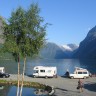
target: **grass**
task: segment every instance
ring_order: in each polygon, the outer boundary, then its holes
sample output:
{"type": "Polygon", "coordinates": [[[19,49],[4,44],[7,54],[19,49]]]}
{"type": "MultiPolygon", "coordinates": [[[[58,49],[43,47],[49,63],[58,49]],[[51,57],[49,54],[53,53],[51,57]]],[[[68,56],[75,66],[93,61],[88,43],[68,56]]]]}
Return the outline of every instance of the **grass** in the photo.
{"type": "MultiPolygon", "coordinates": [[[[32,82],[24,81],[24,87],[28,87],[39,88],[45,89],[45,85],[34,82],[32,82]]],[[[17,81],[10,81],[4,80],[0,80],[0,85],[13,85],[17,86],[17,81]]],[[[20,84],[21,86],[21,82],[20,80],[20,84]]]]}

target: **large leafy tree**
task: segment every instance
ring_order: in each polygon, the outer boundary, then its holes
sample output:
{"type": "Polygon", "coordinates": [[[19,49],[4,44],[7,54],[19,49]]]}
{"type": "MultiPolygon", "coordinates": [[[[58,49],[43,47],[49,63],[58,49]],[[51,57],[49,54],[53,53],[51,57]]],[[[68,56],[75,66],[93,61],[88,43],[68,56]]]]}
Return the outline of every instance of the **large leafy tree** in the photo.
{"type": "MultiPolygon", "coordinates": [[[[44,20],[43,19],[43,18],[39,16],[40,10],[38,6],[38,4],[31,4],[28,10],[25,10],[21,7],[17,8],[16,10],[12,12],[11,16],[8,21],[8,22],[4,28],[4,34],[3,32],[5,43],[4,41],[4,46],[3,48],[4,52],[8,52],[12,54],[15,58],[16,61],[18,61],[18,89],[19,87],[19,70],[20,60],[19,62],[20,57],[23,57],[24,59],[23,76],[22,77],[22,85],[21,89],[20,96],[22,95],[22,91],[24,76],[26,60],[26,57],[33,56],[34,54],[38,54],[40,49],[43,45],[45,41],[46,29],[47,25],[45,24],[43,25],[44,20]]],[[[19,88],[17,91],[17,96],[18,96],[19,92],[19,88]]]]}
{"type": "Polygon", "coordinates": [[[3,37],[3,30],[4,32],[3,28],[6,24],[6,23],[3,17],[1,15],[0,17],[0,44],[2,44],[4,42],[3,37]]]}

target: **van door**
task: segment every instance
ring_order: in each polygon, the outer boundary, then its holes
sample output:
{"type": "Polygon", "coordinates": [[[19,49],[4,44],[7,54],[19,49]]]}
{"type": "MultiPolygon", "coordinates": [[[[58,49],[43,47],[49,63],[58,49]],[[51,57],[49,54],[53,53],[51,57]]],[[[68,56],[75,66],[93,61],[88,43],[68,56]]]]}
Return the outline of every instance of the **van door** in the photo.
{"type": "Polygon", "coordinates": [[[78,72],[77,78],[83,78],[83,73],[82,72],[78,72]]]}
{"type": "Polygon", "coordinates": [[[85,78],[89,77],[89,75],[88,71],[82,73],[84,74],[83,78],[85,78]]]}
{"type": "Polygon", "coordinates": [[[40,70],[39,75],[39,76],[43,77],[46,76],[45,70],[40,70]]]}

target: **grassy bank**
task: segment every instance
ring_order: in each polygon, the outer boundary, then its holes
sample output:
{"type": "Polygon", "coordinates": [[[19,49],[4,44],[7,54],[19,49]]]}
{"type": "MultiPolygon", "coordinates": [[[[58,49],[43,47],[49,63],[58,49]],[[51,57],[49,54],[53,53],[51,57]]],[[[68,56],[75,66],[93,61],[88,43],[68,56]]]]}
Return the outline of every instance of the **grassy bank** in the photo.
{"type": "MultiPolygon", "coordinates": [[[[39,88],[45,89],[45,85],[37,83],[38,82],[32,82],[24,81],[24,87],[28,87],[39,88]]],[[[0,85],[13,85],[17,86],[17,81],[10,81],[4,80],[0,80],[0,85]]],[[[20,82],[20,87],[21,85],[21,80],[20,82]]]]}

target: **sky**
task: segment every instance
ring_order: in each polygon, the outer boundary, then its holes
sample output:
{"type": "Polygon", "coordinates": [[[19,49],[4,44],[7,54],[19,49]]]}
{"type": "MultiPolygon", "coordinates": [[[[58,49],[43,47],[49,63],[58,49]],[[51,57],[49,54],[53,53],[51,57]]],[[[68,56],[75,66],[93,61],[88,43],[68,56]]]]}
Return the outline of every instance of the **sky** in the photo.
{"type": "Polygon", "coordinates": [[[96,0],[0,0],[0,15],[7,19],[11,16],[11,12],[17,8],[19,7],[17,6],[22,6],[23,8],[28,9],[30,5],[31,4],[37,2],[41,11],[40,14],[40,16],[44,18],[45,21],[43,22],[53,24],[50,26],[48,26],[46,33],[46,38],[48,42],[53,42],[60,45],[69,44],[80,44],[81,41],[84,40],[84,39],[88,33],[88,31],[96,25],[96,0]]]}

